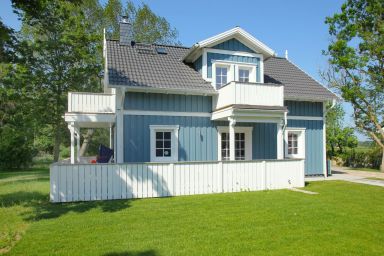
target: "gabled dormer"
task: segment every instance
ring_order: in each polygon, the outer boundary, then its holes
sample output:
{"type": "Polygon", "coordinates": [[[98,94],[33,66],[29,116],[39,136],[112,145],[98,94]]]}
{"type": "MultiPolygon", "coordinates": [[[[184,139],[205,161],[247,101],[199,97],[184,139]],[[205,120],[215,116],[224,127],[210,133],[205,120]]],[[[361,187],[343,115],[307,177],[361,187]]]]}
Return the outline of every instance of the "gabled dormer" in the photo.
{"type": "Polygon", "coordinates": [[[276,55],[274,51],[248,33],[240,27],[236,27],[232,29],[197,43],[191,48],[184,58],[184,62],[193,64],[194,68],[200,73],[205,80],[211,82],[213,87],[218,89],[232,81],[250,83],[264,83],[264,60],[276,55]]]}

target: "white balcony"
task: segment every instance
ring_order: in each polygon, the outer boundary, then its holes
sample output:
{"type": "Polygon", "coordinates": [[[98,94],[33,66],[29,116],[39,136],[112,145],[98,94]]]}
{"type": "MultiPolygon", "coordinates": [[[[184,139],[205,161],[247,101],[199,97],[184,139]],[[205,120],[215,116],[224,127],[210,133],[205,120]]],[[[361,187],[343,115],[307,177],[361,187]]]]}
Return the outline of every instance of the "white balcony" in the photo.
{"type": "Polygon", "coordinates": [[[115,94],[93,93],[71,92],[68,95],[68,113],[115,113],[115,94]]]}
{"type": "Polygon", "coordinates": [[[218,90],[219,94],[217,99],[216,108],[217,109],[233,105],[246,105],[263,106],[284,107],[284,89],[283,85],[271,84],[247,83],[235,82],[231,82],[218,90]]]}

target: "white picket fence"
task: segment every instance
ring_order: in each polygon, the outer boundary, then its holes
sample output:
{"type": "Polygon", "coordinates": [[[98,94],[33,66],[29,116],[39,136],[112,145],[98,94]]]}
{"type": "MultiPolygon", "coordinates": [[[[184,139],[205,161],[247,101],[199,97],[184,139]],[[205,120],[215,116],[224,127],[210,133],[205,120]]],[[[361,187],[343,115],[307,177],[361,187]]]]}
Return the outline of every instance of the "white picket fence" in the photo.
{"type": "Polygon", "coordinates": [[[50,168],[50,201],[55,202],[62,202],[141,198],[159,197],[216,193],[264,190],[269,189],[278,189],[304,186],[304,160],[294,160],[237,161],[201,162],[155,163],[120,164],[53,164],[50,168]]]}

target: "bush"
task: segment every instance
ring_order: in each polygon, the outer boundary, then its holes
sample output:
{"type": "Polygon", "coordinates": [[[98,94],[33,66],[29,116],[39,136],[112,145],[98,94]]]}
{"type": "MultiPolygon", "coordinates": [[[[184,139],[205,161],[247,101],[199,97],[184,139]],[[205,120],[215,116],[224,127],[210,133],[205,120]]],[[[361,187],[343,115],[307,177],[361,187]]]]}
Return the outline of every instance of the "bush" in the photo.
{"type": "Polygon", "coordinates": [[[0,169],[13,169],[30,166],[33,158],[36,153],[33,147],[32,143],[32,139],[28,138],[23,132],[12,128],[8,126],[4,126],[0,131],[0,169]]]}
{"type": "Polygon", "coordinates": [[[382,152],[379,148],[375,147],[375,148],[363,150],[354,150],[354,149],[346,151],[341,155],[340,156],[345,166],[356,168],[368,168],[379,169],[380,167],[381,162],[382,152]]]}

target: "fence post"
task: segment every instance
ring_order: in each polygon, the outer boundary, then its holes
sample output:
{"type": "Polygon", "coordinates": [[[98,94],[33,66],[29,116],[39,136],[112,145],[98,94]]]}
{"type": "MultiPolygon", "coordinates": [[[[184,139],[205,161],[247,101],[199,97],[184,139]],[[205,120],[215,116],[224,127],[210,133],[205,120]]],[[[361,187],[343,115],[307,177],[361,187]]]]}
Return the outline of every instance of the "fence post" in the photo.
{"type": "Polygon", "coordinates": [[[221,160],[219,163],[219,170],[218,172],[221,176],[221,192],[224,192],[224,178],[223,167],[223,163],[221,160]]]}
{"type": "Polygon", "coordinates": [[[262,161],[263,171],[264,186],[264,190],[268,189],[267,188],[267,174],[266,165],[266,161],[262,161]]]}
{"type": "Polygon", "coordinates": [[[174,163],[172,163],[169,165],[172,175],[172,191],[169,196],[174,196],[176,195],[175,190],[175,172],[174,163]]]}

